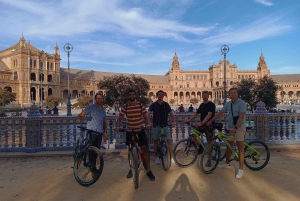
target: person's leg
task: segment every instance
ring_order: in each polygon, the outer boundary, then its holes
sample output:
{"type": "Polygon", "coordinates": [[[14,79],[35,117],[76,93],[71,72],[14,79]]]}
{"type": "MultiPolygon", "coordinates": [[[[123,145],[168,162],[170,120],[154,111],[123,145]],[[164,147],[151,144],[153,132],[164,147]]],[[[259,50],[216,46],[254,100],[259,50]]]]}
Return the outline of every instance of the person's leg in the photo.
{"type": "Polygon", "coordinates": [[[237,130],[236,135],[237,144],[239,153],[239,169],[242,170],[243,170],[244,160],[245,155],[244,150],[244,137],[246,132],[246,128],[245,127],[241,127],[237,130]]]}
{"type": "Polygon", "coordinates": [[[127,179],[132,178],[132,171],[130,165],[130,157],[129,142],[131,137],[131,133],[127,132],[126,133],[126,144],[128,148],[128,157],[129,167],[129,171],[126,177],[127,179]]]}
{"type": "Polygon", "coordinates": [[[159,134],[158,136],[160,129],[161,128],[152,128],[152,133],[153,143],[153,147],[155,155],[155,162],[156,164],[160,164],[160,162],[157,151],[158,144],[159,134]]]}
{"type": "Polygon", "coordinates": [[[164,132],[166,136],[168,147],[169,147],[170,157],[172,160],[172,140],[173,142],[172,136],[171,136],[169,127],[164,127],[164,132]]]}

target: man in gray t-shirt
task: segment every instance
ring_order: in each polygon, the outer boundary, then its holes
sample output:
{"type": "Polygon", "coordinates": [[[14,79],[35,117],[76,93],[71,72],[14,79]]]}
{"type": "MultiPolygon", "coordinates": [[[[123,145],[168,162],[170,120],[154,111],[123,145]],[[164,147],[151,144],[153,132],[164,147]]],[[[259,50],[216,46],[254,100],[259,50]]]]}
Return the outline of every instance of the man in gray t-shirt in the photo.
{"type": "MultiPolygon", "coordinates": [[[[213,118],[208,122],[207,123],[208,126],[215,120],[222,116],[224,112],[228,112],[229,114],[228,129],[230,130],[230,134],[235,135],[235,139],[237,142],[238,149],[239,153],[239,169],[237,175],[236,173],[236,178],[242,178],[244,174],[243,170],[244,160],[244,138],[246,131],[246,103],[242,100],[238,98],[238,93],[237,88],[232,88],[229,90],[229,94],[231,101],[227,102],[221,110],[221,111],[216,114],[214,118],[213,118]]],[[[230,162],[232,152],[227,146],[226,153],[226,162],[223,164],[218,165],[218,167],[222,167],[229,168],[231,167],[230,162]]],[[[234,142],[234,138],[227,138],[231,146],[234,142]]]]}

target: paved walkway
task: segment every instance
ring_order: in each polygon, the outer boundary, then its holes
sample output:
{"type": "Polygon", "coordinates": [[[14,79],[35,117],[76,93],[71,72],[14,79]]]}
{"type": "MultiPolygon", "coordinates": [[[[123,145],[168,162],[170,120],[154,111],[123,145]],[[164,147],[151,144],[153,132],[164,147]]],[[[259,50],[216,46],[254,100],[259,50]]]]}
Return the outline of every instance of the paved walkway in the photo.
{"type": "Polygon", "coordinates": [[[71,156],[72,152],[42,152],[27,154],[29,153],[0,153],[0,190],[1,200],[43,201],[62,200],[86,200],[124,201],[139,200],[165,200],[169,201],[178,200],[223,200],[227,201],[238,200],[261,200],[280,201],[284,200],[295,201],[300,199],[300,179],[299,175],[300,153],[299,145],[284,146],[271,146],[271,158],[269,164],[262,171],[252,171],[245,168],[245,176],[241,179],[236,179],[234,175],[237,167],[237,162],[232,163],[235,168],[229,169],[223,169],[219,168],[210,175],[206,175],[199,171],[196,164],[189,168],[179,168],[174,164],[168,172],[164,171],[161,166],[154,164],[154,157],[151,158],[151,168],[156,177],[156,181],[149,181],[145,176],[144,172],[141,173],[140,184],[140,188],[135,190],[131,179],[127,180],[125,176],[128,170],[126,150],[105,151],[105,163],[103,173],[98,181],[93,185],[89,187],[82,187],[74,179],[71,167],[73,165],[71,156]]]}

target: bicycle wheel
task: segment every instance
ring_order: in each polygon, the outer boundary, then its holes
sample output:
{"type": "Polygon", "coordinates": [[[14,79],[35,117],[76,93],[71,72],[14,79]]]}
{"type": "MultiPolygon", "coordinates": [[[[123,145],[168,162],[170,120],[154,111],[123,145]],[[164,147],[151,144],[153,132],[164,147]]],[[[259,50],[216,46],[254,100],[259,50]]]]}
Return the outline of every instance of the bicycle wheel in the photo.
{"type": "Polygon", "coordinates": [[[194,164],[198,156],[198,148],[196,144],[191,140],[186,138],[179,141],[175,144],[173,151],[173,155],[175,164],[181,167],[185,168],[190,166],[194,164]]]}
{"type": "Polygon", "coordinates": [[[162,140],[160,143],[160,156],[163,168],[165,171],[169,170],[170,166],[171,166],[171,162],[169,149],[168,145],[165,140],[162,140]]]}
{"type": "Polygon", "coordinates": [[[98,148],[93,146],[89,146],[87,150],[80,153],[74,158],[74,165],[73,169],[75,178],[78,183],[83,186],[88,186],[93,184],[98,180],[102,173],[104,164],[103,156],[98,148]]]}
{"type": "Polygon", "coordinates": [[[220,151],[220,145],[217,143],[212,143],[206,147],[203,153],[197,163],[198,168],[203,172],[203,173],[208,174],[212,173],[217,167],[219,162],[221,152],[220,151]]]}
{"type": "Polygon", "coordinates": [[[263,169],[268,163],[270,158],[270,152],[268,147],[264,142],[260,141],[251,141],[248,145],[250,146],[245,146],[244,150],[245,152],[245,157],[244,162],[247,167],[252,170],[255,171],[263,169]],[[260,153],[258,155],[255,151],[255,150],[260,153]]]}
{"type": "Polygon", "coordinates": [[[132,175],[133,181],[135,190],[136,189],[138,189],[139,181],[139,165],[138,152],[137,147],[132,147],[132,149],[130,153],[130,165],[132,169],[133,177],[132,175]]]}

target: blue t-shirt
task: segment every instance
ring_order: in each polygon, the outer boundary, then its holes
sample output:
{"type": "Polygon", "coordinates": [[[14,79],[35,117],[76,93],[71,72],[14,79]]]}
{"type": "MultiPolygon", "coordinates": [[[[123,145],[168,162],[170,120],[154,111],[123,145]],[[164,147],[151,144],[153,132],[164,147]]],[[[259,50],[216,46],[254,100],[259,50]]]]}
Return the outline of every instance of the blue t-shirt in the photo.
{"type": "Polygon", "coordinates": [[[84,113],[85,112],[87,116],[88,114],[87,129],[95,130],[94,131],[103,133],[104,131],[103,126],[103,122],[106,117],[106,112],[104,107],[103,107],[100,109],[98,108],[96,104],[90,104],[84,109],[84,113]]]}
{"type": "MultiPolygon", "coordinates": [[[[234,103],[230,102],[232,101],[227,102],[221,110],[224,112],[228,112],[229,113],[228,126],[230,128],[234,128],[233,121],[232,113],[233,113],[233,116],[240,116],[241,111],[246,113],[247,108],[246,104],[243,100],[239,99],[234,103]],[[234,110],[231,113],[231,103],[232,105],[232,110],[234,110]]],[[[243,122],[240,127],[246,127],[246,116],[245,114],[243,121],[243,122]]]]}

